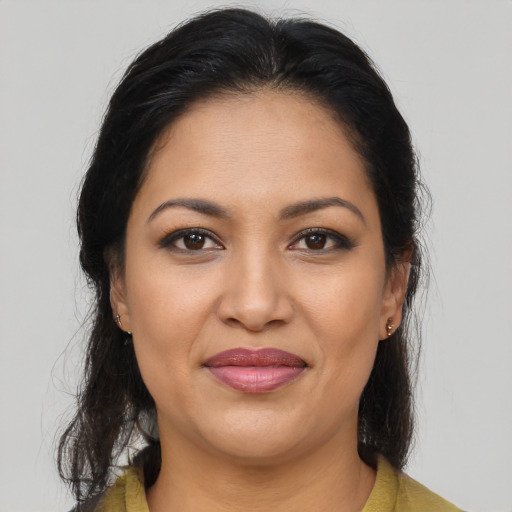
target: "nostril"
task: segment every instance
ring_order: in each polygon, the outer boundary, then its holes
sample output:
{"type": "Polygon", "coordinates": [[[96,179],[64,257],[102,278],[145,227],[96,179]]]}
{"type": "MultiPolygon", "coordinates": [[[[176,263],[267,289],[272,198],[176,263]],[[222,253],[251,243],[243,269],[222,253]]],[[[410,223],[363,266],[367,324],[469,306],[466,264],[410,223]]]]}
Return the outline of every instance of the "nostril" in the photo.
{"type": "Polygon", "coordinates": [[[232,327],[241,327],[252,332],[260,332],[269,328],[273,328],[287,323],[287,318],[277,318],[265,313],[250,312],[238,312],[238,314],[227,316],[223,316],[219,313],[219,317],[222,322],[232,327]]]}
{"type": "Polygon", "coordinates": [[[289,322],[293,315],[293,309],[285,284],[280,276],[276,275],[275,268],[269,268],[268,259],[257,259],[251,258],[250,262],[245,260],[243,265],[232,267],[225,281],[225,286],[218,300],[217,309],[217,315],[221,321],[232,326],[242,325],[247,330],[256,332],[285,323],[289,322]]]}

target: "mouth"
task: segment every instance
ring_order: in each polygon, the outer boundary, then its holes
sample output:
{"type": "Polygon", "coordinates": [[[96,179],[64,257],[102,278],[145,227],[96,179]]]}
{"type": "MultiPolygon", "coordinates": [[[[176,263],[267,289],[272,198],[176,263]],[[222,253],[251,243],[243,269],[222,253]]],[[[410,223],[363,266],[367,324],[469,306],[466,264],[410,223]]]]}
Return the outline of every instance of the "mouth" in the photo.
{"type": "Polygon", "coordinates": [[[219,353],[207,360],[203,365],[215,378],[233,389],[247,393],[261,393],[271,391],[291,382],[301,375],[308,366],[306,362],[298,356],[275,348],[254,349],[236,348],[219,353]]]}

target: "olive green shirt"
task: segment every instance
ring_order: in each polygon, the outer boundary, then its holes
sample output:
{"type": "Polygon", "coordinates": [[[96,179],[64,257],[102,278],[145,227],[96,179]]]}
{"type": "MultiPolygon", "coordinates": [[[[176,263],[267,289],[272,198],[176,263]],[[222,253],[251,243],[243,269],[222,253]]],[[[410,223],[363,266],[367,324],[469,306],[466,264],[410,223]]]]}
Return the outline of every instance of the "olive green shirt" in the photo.
{"type": "MultiPolygon", "coordinates": [[[[384,458],[380,456],[377,471],[376,482],[367,502],[361,512],[461,512],[459,509],[425,487],[403,473],[396,471],[384,458]]],[[[144,488],[142,470],[137,468],[131,467],[119,478],[112,487],[108,489],[96,508],[94,512],[149,512],[144,488]]]]}

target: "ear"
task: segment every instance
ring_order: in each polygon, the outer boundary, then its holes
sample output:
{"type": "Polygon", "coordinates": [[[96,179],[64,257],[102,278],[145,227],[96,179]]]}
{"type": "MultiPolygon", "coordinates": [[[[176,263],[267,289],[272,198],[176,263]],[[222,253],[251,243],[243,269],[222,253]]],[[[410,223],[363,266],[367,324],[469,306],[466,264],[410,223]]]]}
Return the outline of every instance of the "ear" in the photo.
{"type": "Polygon", "coordinates": [[[395,264],[389,274],[385,287],[380,319],[379,334],[379,340],[386,340],[389,336],[389,332],[394,333],[400,325],[402,321],[402,310],[407,288],[410,271],[410,261],[403,261],[395,264]],[[391,326],[389,330],[387,326],[391,326]]]}
{"type": "Polygon", "coordinates": [[[119,320],[116,321],[119,328],[128,333],[131,334],[131,324],[124,278],[121,271],[117,268],[112,268],[111,266],[110,273],[111,277],[110,282],[110,301],[113,313],[114,321],[119,314],[119,320]]]}

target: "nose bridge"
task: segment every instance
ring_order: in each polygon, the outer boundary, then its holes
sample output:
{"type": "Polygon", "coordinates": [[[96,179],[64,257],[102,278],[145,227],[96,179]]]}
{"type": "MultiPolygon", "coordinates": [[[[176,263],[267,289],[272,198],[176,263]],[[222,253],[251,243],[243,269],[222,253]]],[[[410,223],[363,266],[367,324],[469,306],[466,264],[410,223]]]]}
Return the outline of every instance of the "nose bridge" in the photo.
{"type": "Polygon", "coordinates": [[[219,308],[219,315],[223,321],[240,323],[250,330],[256,331],[264,329],[269,323],[278,321],[288,322],[293,311],[286,289],[282,262],[277,249],[270,247],[266,244],[247,242],[245,246],[231,255],[230,262],[226,270],[226,276],[224,291],[219,308]]]}

